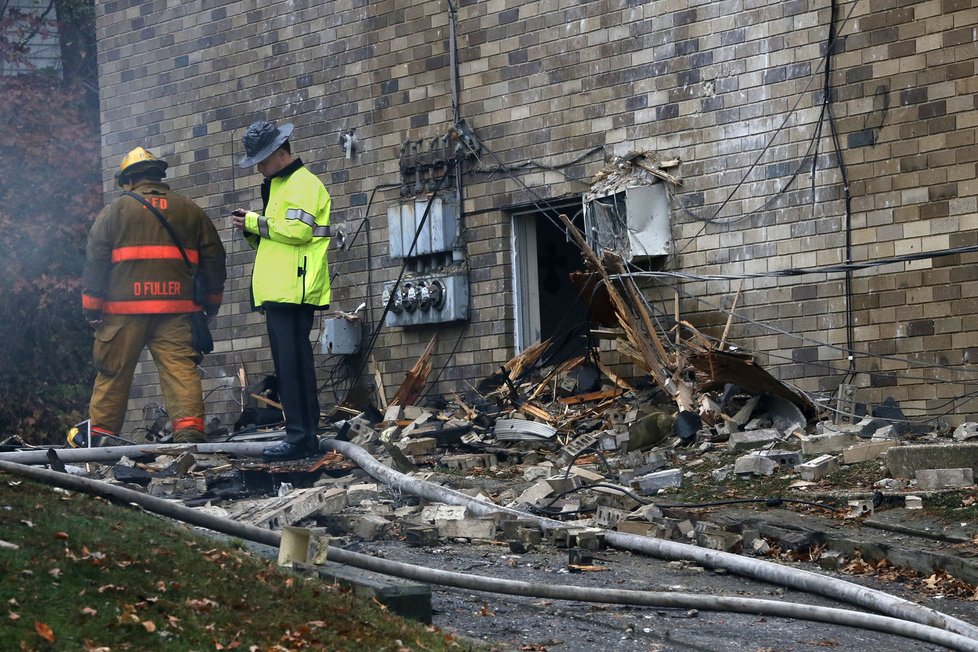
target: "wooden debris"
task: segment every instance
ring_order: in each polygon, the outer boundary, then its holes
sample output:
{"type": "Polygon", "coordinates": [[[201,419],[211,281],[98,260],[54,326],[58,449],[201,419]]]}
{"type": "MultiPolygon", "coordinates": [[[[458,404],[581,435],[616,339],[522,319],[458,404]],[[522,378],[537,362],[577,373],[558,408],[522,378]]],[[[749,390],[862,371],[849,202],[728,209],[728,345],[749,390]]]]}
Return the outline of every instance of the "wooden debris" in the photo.
{"type": "Polygon", "coordinates": [[[557,399],[559,403],[566,405],[575,405],[586,402],[606,399],[620,396],[625,393],[620,387],[612,389],[594,392],[557,399]]]}
{"type": "Polygon", "coordinates": [[[255,393],[251,393],[250,397],[271,407],[281,410],[283,410],[282,404],[266,397],[255,393]]]}
{"type": "Polygon", "coordinates": [[[370,360],[374,376],[375,376],[376,389],[381,406],[385,412],[388,407],[388,402],[385,394],[383,380],[379,366],[373,354],[371,352],[370,360]]]}
{"type": "MultiPolygon", "coordinates": [[[[652,377],[655,382],[673,396],[681,409],[692,410],[694,405],[692,388],[679,376],[683,370],[672,362],[656,332],[637,288],[628,280],[623,280],[622,284],[631,303],[613,285],[610,276],[582,235],[566,215],[560,213],[559,218],[586,258],[602,277],[621,324],[629,341],[641,354],[642,366],[652,377]],[[666,375],[672,367],[677,367],[671,377],[666,375]]],[[[629,279],[620,258],[608,253],[605,257],[611,272],[623,274],[618,278],[629,279]]]]}
{"type": "Polygon", "coordinates": [[[547,422],[548,423],[552,423],[556,421],[555,417],[554,417],[542,407],[532,403],[527,402],[519,406],[520,410],[525,413],[547,422]]]}
{"type": "Polygon", "coordinates": [[[437,334],[435,334],[413,367],[407,373],[405,379],[393,398],[389,405],[412,405],[420,395],[432,367],[430,360],[437,338],[437,334]]]}
{"type": "Polygon", "coordinates": [[[526,349],[503,365],[503,369],[508,372],[508,379],[515,380],[522,376],[525,370],[534,364],[542,354],[551,345],[551,340],[547,340],[539,341],[526,348],[526,349]]]}

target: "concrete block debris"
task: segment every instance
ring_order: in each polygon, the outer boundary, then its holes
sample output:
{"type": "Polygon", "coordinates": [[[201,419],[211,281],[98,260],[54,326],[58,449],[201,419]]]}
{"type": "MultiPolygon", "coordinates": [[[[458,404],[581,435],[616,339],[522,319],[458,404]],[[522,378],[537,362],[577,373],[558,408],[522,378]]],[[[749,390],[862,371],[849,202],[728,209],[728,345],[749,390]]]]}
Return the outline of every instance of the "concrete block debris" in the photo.
{"type": "Polygon", "coordinates": [[[971,468],[947,468],[943,469],[924,469],[916,471],[917,488],[921,490],[937,490],[966,487],[974,485],[974,475],[971,468]]]}
{"type": "Polygon", "coordinates": [[[813,435],[802,438],[801,443],[802,454],[807,457],[820,455],[828,453],[833,453],[840,452],[846,448],[856,445],[860,441],[858,436],[853,434],[835,432],[819,435],[813,435]]]}
{"type": "Polygon", "coordinates": [[[793,467],[803,462],[801,451],[778,449],[763,450],[758,453],[761,456],[772,460],[780,466],[793,467]]]}
{"type": "Polygon", "coordinates": [[[898,445],[897,440],[882,440],[859,443],[846,448],[842,452],[842,464],[854,464],[873,460],[879,457],[891,447],[898,445]]]}
{"type": "Polygon", "coordinates": [[[659,471],[635,478],[632,482],[632,487],[637,491],[643,495],[652,495],[663,489],[675,487],[680,487],[682,483],[682,471],[679,469],[669,469],[671,470],[659,471]]]}
{"type": "Polygon", "coordinates": [[[757,454],[749,454],[739,457],[735,462],[734,469],[734,473],[740,475],[746,475],[744,474],[767,476],[771,475],[779,468],[779,464],[773,459],[757,454]]]}
{"type": "Polygon", "coordinates": [[[739,452],[761,448],[780,440],[783,437],[779,431],[772,429],[762,429],[758,430],[731,433],[728,440],[727,447],[730,452],[739,452]]]}
{"type": "Polygon", "coordinates": [[[836,456],[825,454],[795,467],[803,480],[814,481],[821,479],[838,470],[839,468],[838,458],[836,456]]]}

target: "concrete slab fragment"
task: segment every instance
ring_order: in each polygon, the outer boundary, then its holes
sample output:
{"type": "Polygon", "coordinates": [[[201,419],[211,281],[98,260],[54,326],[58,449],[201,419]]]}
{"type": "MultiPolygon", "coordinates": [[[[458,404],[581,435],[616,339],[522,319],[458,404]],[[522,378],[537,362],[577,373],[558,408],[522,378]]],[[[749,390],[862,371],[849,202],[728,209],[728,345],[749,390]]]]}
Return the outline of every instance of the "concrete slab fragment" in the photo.
{"type": "Polygon", "coordinates": [[[744,432],[735,432],[730,434],[727,445],[728,450],[732,452],[740,452],[760,448],[779,440],[782,436],[780,432],[774,429],[764,429],[744,432]]]}
{"type": "Polygon", "coordinates": [[[842,451],[842,464],[853,464],[873,460],[877,458],[887,450],[899,444],[896,440],[884,440],[865,442],[856,444],[847,448],[842,451]]]}
{"type": "Polygon", "coordinates": [[[933,469],[919,470],[915,473],[919,490],[937,490],[970,486],[974,484],[974,475],[971,468],[946,468],[944,469],[933,469]]]}
{"type": "Polygon", "coordinates": [[[891,476],[896,478],[911,479],[915,477],[916,471],[927,469],[956,468],[970,467],[974,473],[978,470],[978,444],[928,444],[924,445],[896,446],[886,451],[886,463],[891,476]]]}
{"type": "Polygon", "coordinates": [[[369,599],[375,599],[398,615],[425,623],[430,625],[432,616],[431,595],[431,587],[425,584],[405,580],[344,565],[329,563],[324,566],[316,567],[319,576],[351,588],[354,594],[369,599]]]}
{"type": "Polygon", "coordinates": [[[804,456],[815,456],[830,453],[837,453],[860,442],[860,438],[856,435],[847,433],[829,433],[821,435],[812,435],[802,439],[802,452],[804,456]]]}

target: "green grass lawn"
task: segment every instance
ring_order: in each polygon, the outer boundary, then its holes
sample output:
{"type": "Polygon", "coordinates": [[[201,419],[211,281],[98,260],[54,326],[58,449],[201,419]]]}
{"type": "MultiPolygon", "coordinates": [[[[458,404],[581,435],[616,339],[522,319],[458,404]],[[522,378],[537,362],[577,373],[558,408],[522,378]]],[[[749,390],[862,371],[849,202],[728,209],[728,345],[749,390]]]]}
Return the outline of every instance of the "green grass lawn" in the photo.
{"type": "Polygon", "coordinates": [[[434,628],[398,617],[334,585],[288,573],[240,548],[218,544],[184,526],[135,509],[78,493],[67,492],[0,472],[0,650],[76,650],[106,652],[121,650],[397,650],[470,650],[472,646],[434,628]]]}

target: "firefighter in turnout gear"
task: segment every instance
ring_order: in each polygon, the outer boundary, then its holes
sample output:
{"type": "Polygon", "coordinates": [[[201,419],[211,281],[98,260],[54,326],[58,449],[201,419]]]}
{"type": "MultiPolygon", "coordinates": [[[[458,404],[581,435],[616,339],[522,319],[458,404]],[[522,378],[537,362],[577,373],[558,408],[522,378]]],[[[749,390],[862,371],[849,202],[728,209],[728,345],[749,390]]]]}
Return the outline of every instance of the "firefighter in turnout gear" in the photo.
{"type": "Polygon", "coordinates": [[[272,461],[298,458],[318,452],[319,400],[310,334],[316,309],[329,308],[331,292],[327,260],[331,199],[324,185],[293,153],[288,139],[294,129],[292,124],[275,125],[266,121],[257,121],[250,126],[243,139],[246,155],[238,162],[241,168],[256,166],[264,178],[260,192],[264,203],[263,214],[239,208],[232,212],[234,226],[242,231],[248,243],[257,250],[252,277],[253,304],[266,315],[268,336],[284,414],[286,435],[283,441],[264,449],[262,459],[272,461]]]}
{"type": "MultiPolygon", "coordinates": [[[[172,420],[175,442],[204,442],[204,409],[200,377],[195,369],[201,354],[193,347],[190,314],[203,310],[209,316],[216,315],[221,305],[226,274],[224,246],[208,216],[193,201],[174,192],[162,181],[168,164],[140,146],[125,155],[117,175],[118,185],[144,200],[123,194],[100,212],[91,228],[87,242],[82,301],[83,313],[94,333],[93,358],[97,373],[89,410],[93,446],[107,435],[117,435],[123,425],[135,367],[142,350],[148,347],[158,370],[165,407],[172,420]],[[176,242],[149,206],[157,208],[178,237],[190,263],[189,268],[176,242]],[[195,303],[192,270],[203,279],[206,292],[202,304],[195,303]]],[[[69,436],[70,445],[89,443],[82,438],[69,436]]]]}

